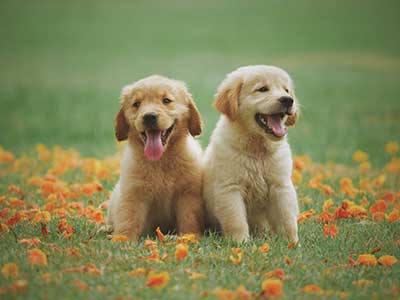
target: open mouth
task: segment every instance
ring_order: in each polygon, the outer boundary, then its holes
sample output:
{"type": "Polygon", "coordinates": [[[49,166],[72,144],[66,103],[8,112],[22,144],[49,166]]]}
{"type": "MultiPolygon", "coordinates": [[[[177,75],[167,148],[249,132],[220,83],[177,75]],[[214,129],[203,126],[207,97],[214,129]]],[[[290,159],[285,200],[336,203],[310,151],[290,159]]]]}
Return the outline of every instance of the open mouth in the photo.
{"type": "Polygon", "coordinates": [[[285,136],[288,130],[287,127],[285,127],[283,123],[283,119],[285,115],[285,113],[281,112],[282,113],[270,114],[270,115],[258,113],[255,116],[256,121],[259,126],[268,134],[274,135],[276,137],[281,138],[285,136]]]}
{"type": "Polygon", "coordinates": [[[144,151],[145,156],[150,160],[157,160],[161,159],[164,151],[164,147],[166,144],[173,130],[175,123],[166,130],[155,130],[153,129],[140,133],[140,136],[145,146],[144,151]]]}

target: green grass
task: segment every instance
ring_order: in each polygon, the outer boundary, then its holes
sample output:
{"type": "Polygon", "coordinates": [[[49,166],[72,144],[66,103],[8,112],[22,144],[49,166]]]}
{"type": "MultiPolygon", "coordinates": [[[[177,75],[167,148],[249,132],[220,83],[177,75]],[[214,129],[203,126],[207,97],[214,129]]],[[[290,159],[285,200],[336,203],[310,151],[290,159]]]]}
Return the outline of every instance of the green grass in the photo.
{"type": "MultiPolygon", "coordinates": [[[[218,116],[211,106],[217,86],[227,73],[240,66],[251,64],[272,64],[284,68],[292,75],[302,107],[302,115],[296,128],[290,130],[290,142],[295,154],[309,154],[314,161],[350,164],[352,154],[357,148],[369,152],[373,170],[365,177],[372,178],[384,167],[389,158],[382,153],[386,141],[400,139],[399,113],[400,41],[397,37],[400,25],[398,0],[316,1],[199,1],[77,1],[48,1],[34,2],[3,0],[0,4],[0,146],[19,155],[26,153],[32,156],[32,146],[38,143],[76,148],[83,155],[101,158],[116,152],[112,122],[118,109],[120,87],[147,75],[158,73],[186,81],[201,111],[205,125],[201,141],[205,148],[218,116]]],[[[50,249],[48,245],[39,246],[49,255],[49,265],[45,267],[31,267],[26,260],[26,247],[15,243],[12,231],[0,235],[0,266],[7,262],[18,262],[22,278],[29,280],[29,288],[24,293],[0,294],[0,298],[31,299],[74,298],[113,299],[122,296],[127,299],[183,299],[198,298],[201,293],[219,287],[235,289],[240,283],[253,292],[259,292],[263,273],[279,267],[285,270],[284,292],[287,299],[308,297],[297,293],[305,284],[318,284],[321,288],[349,292],[349,299],[392,298],[399,297],[384,292],[399,284],[399,263],[391,268],[339,268],[328,275],[323,272],[325,268],[346,263],[349,255],[371,252],[374,247],[383,247],[377,255],[390,254],[400,258],[400,250],[393,242],[400,239],[399,223],[346,220],[337,222],[340,232],[334,240],[323,237],[321,224],[308,222],[300,226],[301,247],[287,250],[287,242],[275,237],[257,238],[242,246],[244,257],[241,265],[234,267],[229,260],[230,248],[235,244],[215,236],[204,238],[199,245],[191,246],[189,258],[178,264],[170,257],[164,264],[145,263],[138,257],[149,252],[139,244],[112,244],[101,234],[89,240],[96,227],[87,220],[72,215],[70,219],[76,230],[71,240],[65,240],[56,230],[56,219],[49,224],[52,233],[45,241],[62,247],[78,247],[83,257],[74,258],[50,249]],[[152,290],[144,287],[145,277],[128,277],[126,272],[140,266],[157,270],[169,270],[172,279],[163,290],[152,290]],[[100,277],[78,274],[64,274],[59,271],[71,266],[85,265],[92,262],[104,272],[100,277]],[[183,271],[187,268],[207,275],[204,279],[191,282],[183,271]],[[357,289],[351,282],[360,278],[372,279],[373,286],[357,289]],[[90,292],[73,288],[72,281],[79,278],[91,286],[90,292]],[[265,243],[272,245],[269,253],[262,255],[251,247],[265,243]],[[47,285],[39,277],[45,272],[51,272],[54,281],[47,285]],[[286,254],[293,260],[292,265],[286,266],[284,260],[286,254]]],[[[26,202],[42,204],[44,199],[26,184],[26,176],[10,171],[7,165],[0,168],[0,195],[15,196],[7,191],[8,184],[16,184],[27,191],[26,202]]],[[[326,196],[306,187],[306,176],[298,189],[299,196],[310,196],[314,201],[313,205],[301,204],[301,210],[313,208],[319,211],[326,196]]],[[[386,191],[399,192],[399,176],[394,174],[377,194],[367,196],[372,203],[386,191]]],[[[102,203],[115,180],[103,182],[105,191],[93,197],[77,199],[86,205],[102,203]]],[[[39,228],[21,222],[14,229],[18,237],[40,236],[39,228]]],[[[78,171],[62,177],[69,182],[80,182],[85,179],[78,171]]],[[[13,281],[0,275],[0,287],[6,287],[13,281]]],[[[161,252],[173,254],[174,246],[161,246],[161,252]]],[[[346,195],[337,192],[334,197],[337,206],[346,195]]],[[[332,186],[338,191],[338,181],[333,179],[332,186]]],[[[354,183],[358,183],[359,175],[354,175],[354,183]]],[[[328,297],[334,299],[340,297],[335,293],[328,297]]],[[[0,210],[7,205],[0,202],[0,210]]]]}

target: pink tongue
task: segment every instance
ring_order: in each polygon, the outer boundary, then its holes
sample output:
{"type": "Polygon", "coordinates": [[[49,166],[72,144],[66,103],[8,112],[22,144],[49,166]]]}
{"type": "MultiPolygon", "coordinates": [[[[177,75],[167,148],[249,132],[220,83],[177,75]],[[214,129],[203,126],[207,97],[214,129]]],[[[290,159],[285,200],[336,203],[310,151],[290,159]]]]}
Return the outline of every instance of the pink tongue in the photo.
{"type": "Polygon", "coordinates": [[[282,126],[282,124],[281,119],[279,115],[268,115],[267,120],[268,125],[272,130],[277,137],[282,137],[286,134],[287,130],[287,128],[282,126]]]}
{"type": "Polygon", "coordinates": [[[161,136],[161,132],[162,131],[159,130],[155,131],[146,131],[146,135],[147,137],[145,146],[144,151],[144,153],[147,159],[152,160],[157,160],[161,159],[164,149],[162,143],[161,136]]]}

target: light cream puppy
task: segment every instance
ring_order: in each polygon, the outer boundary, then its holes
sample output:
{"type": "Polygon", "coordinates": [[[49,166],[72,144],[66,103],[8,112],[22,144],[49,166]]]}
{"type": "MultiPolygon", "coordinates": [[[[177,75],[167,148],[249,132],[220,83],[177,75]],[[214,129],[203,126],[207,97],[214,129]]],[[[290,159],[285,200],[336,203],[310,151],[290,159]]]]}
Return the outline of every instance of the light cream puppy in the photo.
{"type": "Polygon", "coordinates": [[[115,121],[115,133],[118,140],[128,140],[121,163],[121,174],[110,199],[107,220],[108,229],[115,234],[125,234],[135,241],[142,235],[153,233],[158,225],[164,232],[175,231],[179,234],[194,233],[200,236],[204,228],[204,204],[201,194],[201,163],[202,149],[194,137],[200,134],[202,129],[201,117],[191,96],[183,82],[160,76],[149,76],[125,87],[122,91],[121,107],[115,121]]]}
{"type": "Polygon", "coordinates": [[[292,80],[286,72],[276,67],[263,65],[242,67],[229,74],[219,87],[215,98],[215,107],[222,114],[213,133],[203,161],[203,192],[211,223],[220,227],[224,234],[240,242],[248,240],[250,231],[265,231],[268,225],[272,231],[283,235],[293,241],[298,241],[297,224],[298,206],[296,192],[291,180],[292,168],[291,150],[287,141],[287,126],[294,125],[299,113],[298,103],[294,93],[292,80]]]}

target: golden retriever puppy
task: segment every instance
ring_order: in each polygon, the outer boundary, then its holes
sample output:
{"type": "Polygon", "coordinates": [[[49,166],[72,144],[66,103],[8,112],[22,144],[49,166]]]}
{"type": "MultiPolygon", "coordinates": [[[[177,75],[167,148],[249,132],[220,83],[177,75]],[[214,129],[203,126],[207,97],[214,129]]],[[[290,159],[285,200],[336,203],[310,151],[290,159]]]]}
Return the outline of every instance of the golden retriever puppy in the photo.
{"type": "Polygon", "coordinates": [[[123,88],[122,93],[121,108],[116,117],[115,126],[116,138],[120,141],[128,139],[121,163],[121,172],[119,180],[110,198],[107,221],[108,229],[112,228],[114,234],[124,234],[134,240],[143,234],[153,233],[158,225],[164,232],[171,231],[176,231],[180,234],[189,233],[201,234],[204,226],[204,203],[201,196],[201,163],[202,149],[198,143],[193,137],[199,135],[202,129],[201,117],[190,94],[186,88],[183,82],[156,75],[145,78],[123,88]]]}
{"type": "Polygon", "coordinates": [[[298,103],[294,93],[292,81],[286,72],[274,66],[257,65],[242,67],[229,74],[219,87],[215,99],[215,107],[222,114],[212,135],[210,143],[204,155],[203,194],[211,221],[222,230],[224,235],[229,236],[238,242],[246,241],[249,237],[249,232],[264,232],[268,224],[273,232],[281,233],[292,241],[298,241],[297,225],[298,206],[296,192],[291,180],[292,168],[291,151],[286,137],[289,126],[295,123],[299,113],[298,103]]]}

